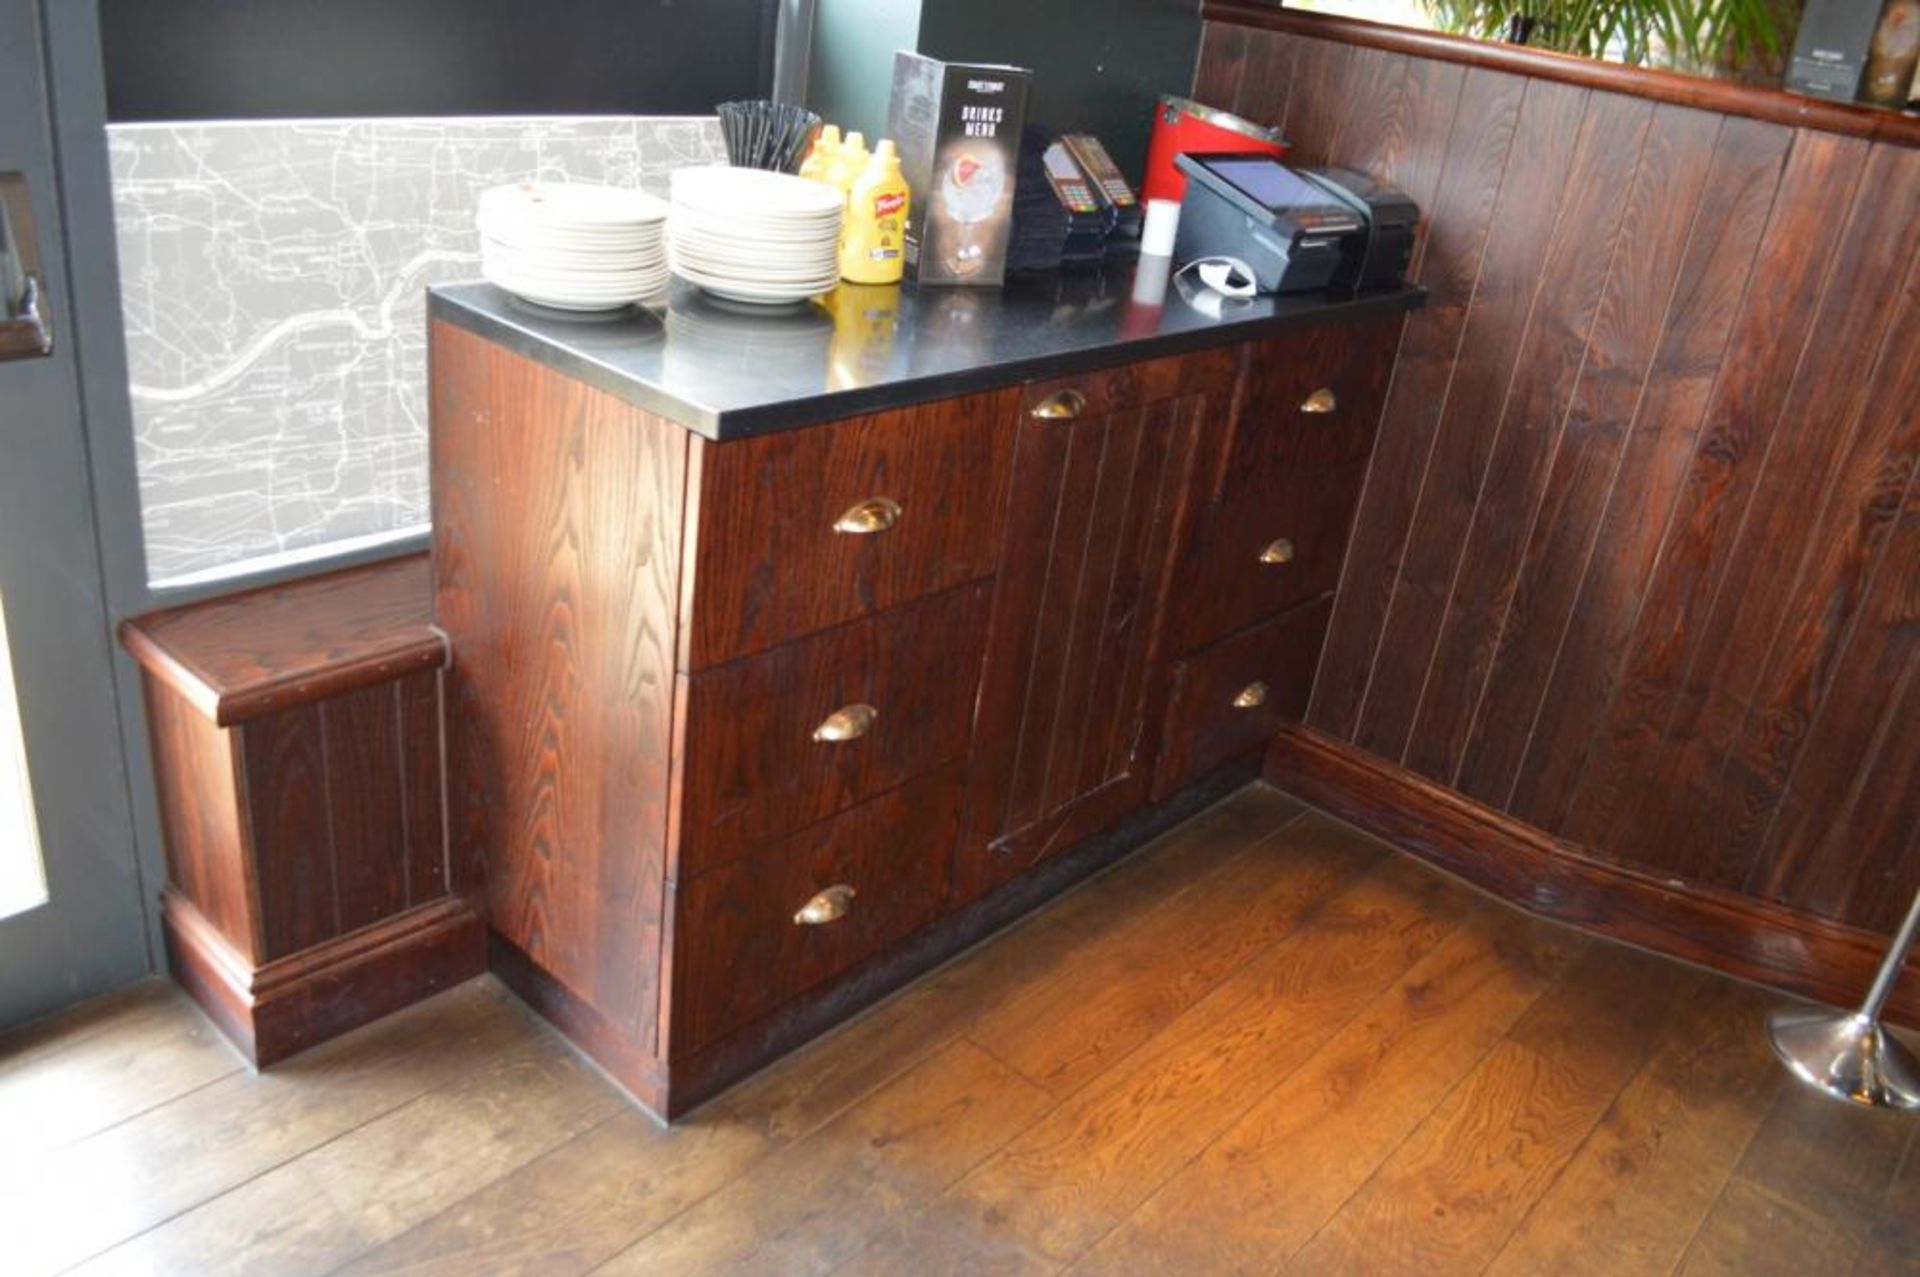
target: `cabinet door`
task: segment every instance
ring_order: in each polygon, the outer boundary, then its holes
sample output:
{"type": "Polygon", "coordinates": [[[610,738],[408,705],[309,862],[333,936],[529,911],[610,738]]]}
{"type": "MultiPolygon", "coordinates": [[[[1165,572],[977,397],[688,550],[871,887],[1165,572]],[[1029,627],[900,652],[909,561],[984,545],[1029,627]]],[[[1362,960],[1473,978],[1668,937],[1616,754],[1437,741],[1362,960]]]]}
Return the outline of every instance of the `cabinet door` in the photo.
{"type": "Polygon", "coordinates": [[[982,685],[968,802],[968,827],[955,877],[958,892],[974,896],[1110,823],[1143,801],[1162,687],[1147,675],[1157,660],[1174,533],[1189,506],[1199,433],[1226,411],[1235,365],[1232,352],[1214,352],[1034,385],[1024,397],[982,685]]]}

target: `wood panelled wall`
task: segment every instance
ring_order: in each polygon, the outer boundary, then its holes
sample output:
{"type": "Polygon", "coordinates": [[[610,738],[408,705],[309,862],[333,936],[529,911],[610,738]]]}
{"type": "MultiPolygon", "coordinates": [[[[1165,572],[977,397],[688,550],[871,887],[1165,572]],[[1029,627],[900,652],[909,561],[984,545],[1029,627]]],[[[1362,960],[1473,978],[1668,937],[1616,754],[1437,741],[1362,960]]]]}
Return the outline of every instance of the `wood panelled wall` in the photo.
{"type": "Polygon", "coordinates": [[[1285,130],[1298,163],[1341,162],[1402,186],[1428,215],[1415,269],[1431,300],[1406,326],[1308,723],[1613,862],[1666,878],[1731,890],[1877,931],[1891,930],[1920,882],[1920,497],[1913,482],[1920,426],[1920,150],[1429,57],[1214,21],[1206,28],[1194,95],[1285,130]]]}

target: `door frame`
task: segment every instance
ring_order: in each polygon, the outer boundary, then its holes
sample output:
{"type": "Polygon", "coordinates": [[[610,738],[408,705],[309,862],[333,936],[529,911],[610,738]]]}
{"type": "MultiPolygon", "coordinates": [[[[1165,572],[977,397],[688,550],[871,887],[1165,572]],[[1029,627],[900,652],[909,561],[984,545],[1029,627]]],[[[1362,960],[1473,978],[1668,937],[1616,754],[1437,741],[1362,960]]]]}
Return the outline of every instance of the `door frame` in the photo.
{"type": "MultiPolygon", "coordinates": [[[[25,464],[15,514],[32,532],[11,550],[8,618],[49,902],[0,922],[11,960],[0,965],[0,1024],[19,1022],[131,981],[154,969],[157,939],[151,878],[140,851],[127,768],[125,696],[118,670],[110,681],[100,675],[121,660],[110,632],[114,609],[108,562],[129,549],[114,544],[113,498],[100,492],[95,461],[103,424],[91,416],[89,328],[118,323],[117,283],[108,307],[74,274],[112,261],[112,248],[71,223],[76,208],[60,126],[64,95],[54,76],[55,29],[93,5],[10,0],[28,33],[18,46],[30,71],[15,82],[21,98],[2,107],[45,131],[0,166],[23,168],[32,200],[53,352],[44,358],[0,365],[0,377],[23,387],[23,402],[57,405],[51,416],[74,427],[34,432],[30,408],[5,426],[25,464]]],[[[124,378],[117,389],[126,426],[124,378]]],[[[135,525],[131,557],[142,555],[135,525]]],[[[123,449],[131,462],[131,433],[123,449]]]]}

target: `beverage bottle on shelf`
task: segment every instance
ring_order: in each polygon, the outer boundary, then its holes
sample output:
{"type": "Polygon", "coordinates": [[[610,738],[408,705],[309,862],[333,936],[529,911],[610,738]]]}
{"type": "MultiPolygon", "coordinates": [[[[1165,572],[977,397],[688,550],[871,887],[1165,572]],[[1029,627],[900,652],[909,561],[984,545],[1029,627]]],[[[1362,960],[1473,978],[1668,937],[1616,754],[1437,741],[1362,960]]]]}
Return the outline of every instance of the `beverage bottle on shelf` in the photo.
{"type": "Polygon", "coordinates": [[[861,284],[891,284],[902,279],[904,267],[904,241],[910,195],[893,140],[881,139],[860,175],[850,187],[840,243],[840,272],[843,280],[861,284]]]}

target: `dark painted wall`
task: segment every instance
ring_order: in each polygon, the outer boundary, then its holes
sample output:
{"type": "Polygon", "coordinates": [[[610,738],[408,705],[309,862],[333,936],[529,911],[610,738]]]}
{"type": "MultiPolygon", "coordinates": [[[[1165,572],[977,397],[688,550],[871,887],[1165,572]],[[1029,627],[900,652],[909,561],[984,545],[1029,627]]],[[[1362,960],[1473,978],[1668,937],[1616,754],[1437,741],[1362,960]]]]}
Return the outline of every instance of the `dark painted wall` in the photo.
{"type": "Polygon", "coordinates": [[[114,121],[436,114],[599,113],[706,114],[722,99],[763,96],[770,79],[775,0],[99,0],[109,117],[114,121]]]}
{"type": "Polygon", "coordinates": [[[1101,137],[1121,167],[1137,182],[1143,166],[1153,104],[1160,92],[1187,93],[1197,60],[1200,34],[1199,0],[819,0],[808,103],[835,122],[875,134],[885,129],[893,53],[902,46],[948,60],[1015,64],[1035,71],[1027,118],[1060,131],[1090,131],[1101,137]]]}

